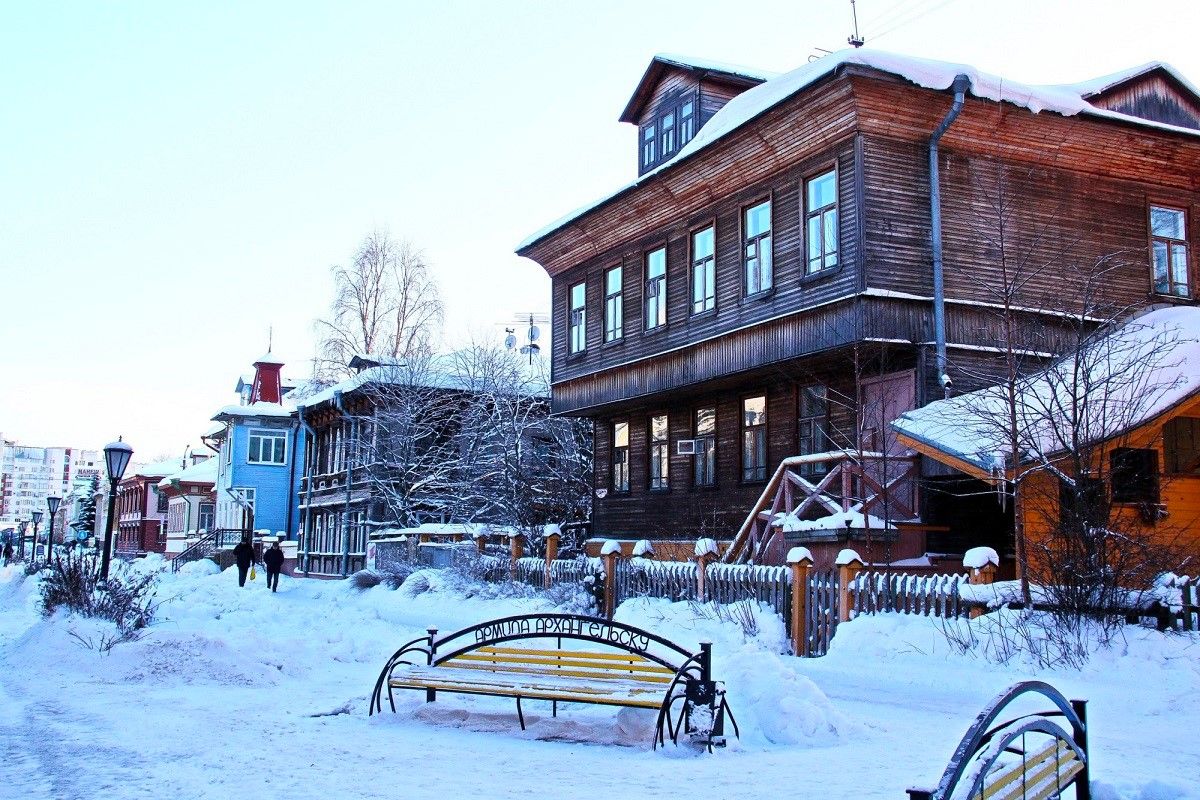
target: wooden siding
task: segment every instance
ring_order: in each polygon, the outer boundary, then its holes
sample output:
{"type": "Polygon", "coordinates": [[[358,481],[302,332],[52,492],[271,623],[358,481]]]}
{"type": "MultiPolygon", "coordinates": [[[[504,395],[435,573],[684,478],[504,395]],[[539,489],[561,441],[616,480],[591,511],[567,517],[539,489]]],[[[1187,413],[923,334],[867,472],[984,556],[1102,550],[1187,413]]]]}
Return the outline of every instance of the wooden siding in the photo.
{"type": "MultiPolygon", "coordinates": [[[[688,93],[697,93],[699,82],[697,76],[689,72],[676,68],[669,70],[651,93],[650,97],[636,123],[640,127],[653,121],[663,109],[665,101],[670,101],[673,105],[680,95],[688,93]]],[[[637,144],[640,152],[641,141],[639,136],[637,144]]]]}
{"type": "Polygon", "coordinates": [[[1200,129],[1200,104],[1190,92],[1182,88],[1165,71],[1157,70],[1111,88],[1088,100],[1099,107],[1168,124],[1200,129]]]}

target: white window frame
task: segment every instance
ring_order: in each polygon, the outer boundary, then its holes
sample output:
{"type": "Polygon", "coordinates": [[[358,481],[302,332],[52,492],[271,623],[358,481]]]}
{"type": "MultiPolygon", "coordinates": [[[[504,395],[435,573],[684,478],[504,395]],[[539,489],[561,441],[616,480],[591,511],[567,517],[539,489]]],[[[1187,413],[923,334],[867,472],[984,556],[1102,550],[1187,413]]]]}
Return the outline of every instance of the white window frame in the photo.
{"type": "Polygon", "coordinates": [[[287,465],[288,447],[286,430],[260,428],[248,430],[246,463],[263,466],[282,466],[287,465]],[[262,442],[265,438],[272,440],[271,454],[272,458],[268,460],[262,459],[262,442]],[[283,450],[281,460],[274,460],[275,440],[281,440],[283,444],[283,450]],[[258,458],[255,458],[255,439],[259,439],[258,458]]]}

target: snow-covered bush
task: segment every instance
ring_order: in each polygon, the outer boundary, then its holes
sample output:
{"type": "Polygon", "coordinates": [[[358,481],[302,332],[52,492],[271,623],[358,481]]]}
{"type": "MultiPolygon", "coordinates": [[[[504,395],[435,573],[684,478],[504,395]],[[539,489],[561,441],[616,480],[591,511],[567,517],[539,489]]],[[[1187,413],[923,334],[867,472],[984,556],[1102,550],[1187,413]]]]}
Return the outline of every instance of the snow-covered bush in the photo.
{"type": "Polygon", "coordinates": [[[40,586],[42,606],[46,614],[52,615],[61,607],[79,615],[111,621],[117,626],[117,636],[101,649],[108,649],[114,644],[139,638],[140,632],[152,622],[157,605],[154,601],[158,573],[154,570],[117,570],[107,579],[102,579],[94,556],[74,555],[69,552],[65,558],[57,559],[43,575],[40,586]]]}

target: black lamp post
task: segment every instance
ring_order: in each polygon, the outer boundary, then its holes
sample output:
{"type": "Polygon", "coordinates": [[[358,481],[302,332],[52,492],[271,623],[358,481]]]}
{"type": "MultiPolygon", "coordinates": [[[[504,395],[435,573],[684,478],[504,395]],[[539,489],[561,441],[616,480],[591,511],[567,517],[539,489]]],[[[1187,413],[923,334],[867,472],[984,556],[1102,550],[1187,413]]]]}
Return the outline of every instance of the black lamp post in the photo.
{"type": "Polygon", "coordinates": [[[30,564],[36,563],[36,550],[38,542],[38,528],[44,513],[40,511],[33,511],[31,514],[31,522],[33,527],[32,544],[32,551],[30,555],[30,564]]]}
{"type": "Polygon", "coordinates": [[[17,531],[18,537],[19,553],[18,557],[22,560],[24,559],[25,551],[25,534],[27,529],[28,523],[27,521],[19,521],[17,531]]]}
{"type": "Polygon", "coordinates": [[[101,567],[100,578],[107,580],[112,548],[112,536],[115,508],[116,489],[131,458],[133,451],[131,447],[120,439],[105,446],[104,452],[110,487],[107,510],[105,538],[101,567]]]}
{"type": "Polygon", "coordinates": [[[61,498],[56,496],[48,496],[46,500],[50,519],[47,531],[47,541],[45,557],[47,567],[50,563],[54,532],[54,527],[55,517],[61,502],[61,498]]]}

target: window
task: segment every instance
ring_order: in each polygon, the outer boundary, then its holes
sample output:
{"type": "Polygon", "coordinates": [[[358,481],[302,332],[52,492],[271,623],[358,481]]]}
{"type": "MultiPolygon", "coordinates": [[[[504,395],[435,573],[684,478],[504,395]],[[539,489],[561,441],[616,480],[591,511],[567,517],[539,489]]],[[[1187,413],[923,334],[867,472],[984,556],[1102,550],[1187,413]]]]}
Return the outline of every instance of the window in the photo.
{"type": "MultiPolygon", "coordinates": [[[[807,455],[826,452],[830,449],[828,441],[829,413],[828,388],[823,385],[811,385],[800,388],[798,419],[798,455],[807,455]]],[[[828,471],[828,465],[824,463],[807,463],[800,466],[801,475],[819,475],[828,471]]]]}
{"type": "Polygon", "coordinates": [[[1173,474],[1200,474],[1200,418],[1186,417],[1179,417],[1166,423],[1163,430],[1163,443],[1166,472],[1173,474]]]}
{"type": "Polygon", "coordinates": [[[1107,501],[1103,483],[1100,479],[1084,475],[1075,479],[1074,486],[1061,478],[1059,484],[1060,517],[1059,522],[1061,530],[1068,534],[1081,534],[1092,528],[1103,526],[1108,516],[1107,501]]]}
{"type": "Polygon", "coordinates": [[[715,464],[716,418],[716,408],[702,408],[695,411],[695,445],[694,468],[694,485],[699,486],[714,486],[716,482],[715,464]]]}
{"type": "Polygon", "coordinates": [[[1155,504],[1159,503],[1158,470],[1157,451],[1151,449],[1129,448],[1115,448],[1111,454],[1110,473],[1112,502],[1119,503],[1155,504]]]}
{"type": "Polygon", "coordinates": [[[645,256],[646,283],[645,330],[652,330],[666,323],[667,304],[666,263],[666,248],[658,248],[645,256]]]}
{"type": "Polygon", "coordinates": [[[654,164],[657,159],[656,150],[656,127],[654,123],[643,127],[642,146],[642,166],[643,170],[654,164]]]}
{"type": "Polygon", "coordinates": [[[768,291],[772,285],[771,220],[771,204],[769,200],[744,210],[743,217],[743,245],[745,276],[745,294],[749,296],[768,291]]]}
{"type": "Polygon", "coordinates": [[[622,267],[618,266],[605,271],[605,342],[611,342],[623,337],[622,267]]]}
{"type": "Polygon", "coordinates": [[[158,514],[167,513],[169,509],[169,498],[166,494],[155,488],[154,491],[156,498],[156,510],[158,514]]]}
{"type": "Polygon", "coordinates": [[[614,422],[613,429],[612,484],[613,492],[628,492],[630,488],[629,477],[629,422],[614,422]]]}
{"type": "Polygon", "coordinates": [[[675,152],[675,116],[674,112],[670,112],[662,116],[659,127],[660,131],[660,153],[665,157],[675,152]]]}
{"type": "Polygon", "coordinates": [[[664,414],[650,417],[649,436],[649,488],[653,490],[663,490],[669,488],[669,445],[668,416],[664,414]]]}
{"type": "Polygon", "coordinates": [[[213,530],[215,519],[215,504],[208,502],[201,502],[199,506],[197,522],[197,526],[198,530],[208,531],[213,530]]]}
{"type": "Polygon", "coordinates": [[[807,250],[807,274],[813,274],[837,266],[838,252],[838,225],[836,173],[832,170],[806,182],[805,207],[807,250]]]}
{"type": "Polygon", "coordinates": [[[715,308],[715,290],[714,227],[710,226],[693,233],[691,239],[692,305],[692,314],[698,314],[715,308]]]}
{"type": "Polygon", "coordinates": [[[689,99],[681,104],[679,108],[679,144],[681,148],[689,142],[695,133],[695,101],[689,99]]]}
{"type": "Polygon", "coordinates": [[[572,354],[584,352],[586,346],[586,283],[579,283],[571,287],[570,294],[569,343],[569,350],[572,354]]]}
{"type": "Polygon", "coordinates": [[[743,480],[749,482],[766,480],[766,410],[765,395],[742,399],[742,450],[743,480]]]}
{"type": "Polygon", "coordinates": [[[1150,211],[1151,245],[1153,262],[1154,292],[1181,297],[1190,297],[1188,274],[1189,255],[1186,237],[1186,213],[1182,210],[1151,206],[1150,211]]]}
{"type": "Polygon", "coordinates": [[[281,465],[285,463],[286,447],[286,431],[251,430],[249,436],[249,443],[248,462],[254,464],[268,464],[281,465]]]}

